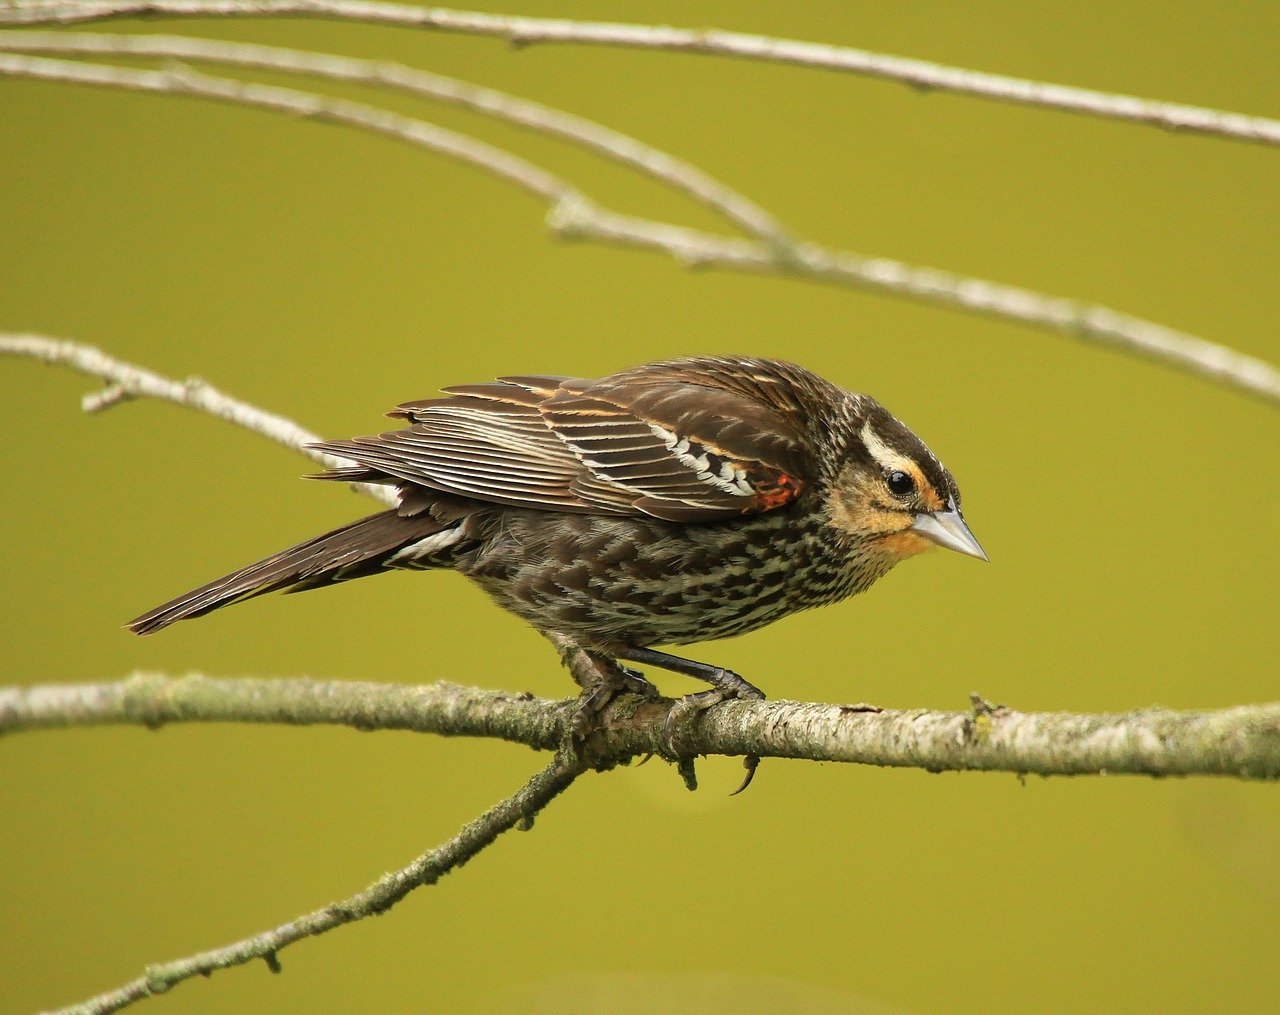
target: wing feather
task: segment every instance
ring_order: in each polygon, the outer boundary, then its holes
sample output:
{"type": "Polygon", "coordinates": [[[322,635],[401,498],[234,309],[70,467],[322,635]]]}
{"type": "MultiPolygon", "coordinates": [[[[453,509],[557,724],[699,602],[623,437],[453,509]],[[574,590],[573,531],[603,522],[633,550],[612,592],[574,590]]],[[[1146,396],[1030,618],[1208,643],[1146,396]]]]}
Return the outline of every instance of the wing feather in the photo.
{"type": "Polygon", "coordinates": [[[471,500],[548,510],[642,514],[680,522],[708,521],[777,508],[793,501],[808,483],[801,426],[793,402],[784,397],[784,377],[770,375],[767,361],[699,360],[654,364],[595,380],[530,375],[446,388],[447,396],[403,403],[388,415],[409,421],[409,427],[377,435],[315,445],[358,464],[329,474],[333,478],[377,476],[471,500]]]}
{"type": "MultiPolygon", "coordinates": [[[[770,509],[789,503],[803,490],[803,454],[798,427],[775,405],[741,392],[691,379],[688,372],[642,368],[596,382],[567,382],[539,407],[548,424],[598,479],[634,492],[633,509],[673,520],[705,520],[770,509]],[[617,442],[609,440],[611,430],[618,434],[617,442]]],[[[584,484],[578,483],[582,496],[589,496],[584,484]]]]}

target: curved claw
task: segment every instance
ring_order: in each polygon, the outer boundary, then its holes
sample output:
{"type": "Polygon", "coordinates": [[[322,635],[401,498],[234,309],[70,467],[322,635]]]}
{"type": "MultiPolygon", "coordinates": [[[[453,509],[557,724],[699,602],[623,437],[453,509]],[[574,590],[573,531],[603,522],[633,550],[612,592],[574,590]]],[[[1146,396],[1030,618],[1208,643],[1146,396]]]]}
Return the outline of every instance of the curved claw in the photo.
{"type": "Polygon", "coordinates": [[[743,764],[746,771],[743,781],[739,787],[729,795],[734,797],[747,789],[753,780],[760,761],[760,756],[748,755],[743,758],[743,764]]]}
{"type": "MultiPolygon", "coordinates": [[[[677,722],[707,710],[725,701],[739,697],[762,700],[764,695],[752,686],[753,694],[734,695],[718,688],[714,688],[684,696],[675,702],[666,715],[663,728],[663,752],[670,758],[683,762],[690,759],[677,752],[674,740],[677,722]]],[[[753,780],[761,759],[753,754],[744,757],[745,776],[740,786],[729,795],[735,796],[746,790],[753,780]]],[[[686,776],[686,783],[691,789],[695,787],[686,776]]]]}

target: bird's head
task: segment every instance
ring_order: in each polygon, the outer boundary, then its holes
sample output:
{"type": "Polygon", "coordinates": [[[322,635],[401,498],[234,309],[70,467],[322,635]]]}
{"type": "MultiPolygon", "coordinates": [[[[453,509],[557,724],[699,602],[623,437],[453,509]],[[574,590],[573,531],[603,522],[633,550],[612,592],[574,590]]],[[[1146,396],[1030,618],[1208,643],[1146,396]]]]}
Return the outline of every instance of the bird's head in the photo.
{"type": "Polygon", "coordinates": [[[912,431],[871,398],[862,396],[840,461],[827,488],[826,507],[831,525],[887,561],[901,560],[937,545],[985,560],[986,555],[962,518],[960,492],[948,470],[912,431]]]}

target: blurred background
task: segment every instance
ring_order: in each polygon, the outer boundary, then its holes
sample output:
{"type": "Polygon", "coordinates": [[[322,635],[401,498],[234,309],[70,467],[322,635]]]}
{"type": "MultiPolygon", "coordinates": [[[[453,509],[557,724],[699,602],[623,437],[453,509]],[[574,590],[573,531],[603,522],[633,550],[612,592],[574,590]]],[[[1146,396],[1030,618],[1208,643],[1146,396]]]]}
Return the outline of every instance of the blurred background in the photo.
{"type": "MultiPolygon", "coordinates": [[[[992,563],[939,553],[903,565],[865,597],[689,652],[745,674],[775,697],[962,709],[971,690],[1021,709],[1208,708],[1276,699],[1279,448],[1275,408],[1178,372],[1023,327],[833,287],[683,269],[661,256],[549,240],[538,202],[467,167],[363,133],[198,101],[8,80],[0,82],[0,328],[83,340],[172,376],[195,375],[333,437],[378,431],[384,409],[447,385],[525,371],[595,375],[661,356],[724,351],[791,358],[883,402],[927,440],[962,482],[967,515],[992,563]]],[[[255,963],[148,1003],[156,1012],[483,1011],[1266,1011],[1280,1006],[1280,789],[1218,780],[1027,779],[768,761],[748,794],[732,799],[739,761],[708,759],[696,795],[662,762],[585,778],[536,823],[385,916],[288,949],[281,977],[255,963]]],[[[1094,301],[1276,360],[1280,154],[1273,149],[938,94],[832,73],[695,56],[547,46],[516,52],[498,41],[318,22],[136,22],[99,30],[170,31],[399,60],[564,107],[691,160],[818,241],[1094,301]]],[[[165,403],[136,402],[90,418],[77,410],[87,379],[28,361],[1,361],[0,683],[115,680],[136,670],[467,683],[561,697],[573,689],[548,645],[453,574],[399,574],[301,596],[260,599],[140,641],[120,626],[140,611],[232,568],[373,509],[343,488],[297,482],[309,463],[257,436],[165,403]]],[[[350,893],[450,834],[545,763],[519,746],[345,730],[190,726],[39,733],[0,740],[0,1011],[18,1012],[75,1001],[136,976],[146,964],[224,943],[350,893]]],[[[858,46],[978,69],[1278,116],[1280,11],[1274,3],[1188,4],[534,2],[499,12],[705,25],[858,46]]],[[[377,101],[483,137],[563,173],[613,208],[708,228],[720,223],[685,199],[570,147],[401,96],[377,101]]],[[[670,694],[694,687],[663,673],[670,694]]]]}

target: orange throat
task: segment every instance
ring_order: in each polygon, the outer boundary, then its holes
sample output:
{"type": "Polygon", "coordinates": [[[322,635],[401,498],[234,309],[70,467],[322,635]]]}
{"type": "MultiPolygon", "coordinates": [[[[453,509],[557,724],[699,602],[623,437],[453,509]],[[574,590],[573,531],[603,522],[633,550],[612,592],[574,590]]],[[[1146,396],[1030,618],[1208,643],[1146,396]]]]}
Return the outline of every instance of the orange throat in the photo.
{"type": "Polygon", "coordinates": [[[886,553],[898,559],[904,559],[924,552],[934,545],[931,541],[910,528],[881,537],[879,541],[886,553]]]}

